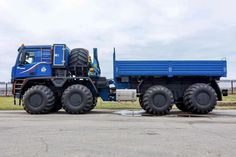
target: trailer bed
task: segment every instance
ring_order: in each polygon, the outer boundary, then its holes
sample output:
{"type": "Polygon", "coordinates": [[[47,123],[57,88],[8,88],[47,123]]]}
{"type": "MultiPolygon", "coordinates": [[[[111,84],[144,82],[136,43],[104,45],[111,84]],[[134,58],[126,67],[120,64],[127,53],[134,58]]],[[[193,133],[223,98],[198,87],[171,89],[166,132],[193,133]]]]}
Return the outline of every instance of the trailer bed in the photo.
{"type": "Polygon", "coordinates": [[[118,61],[115,60],[115,53],[114,56],[114,76],[115,78],[119,77],[140,76],[157,76],[161,77],[188,76],[203,76],[222,77],[226,77],[227,71],[227,62],[224,60],[170,60],[162,61],[164,60],[148,61],[140,60],[134,61],[130,61],[126,60],[118,61]]]}

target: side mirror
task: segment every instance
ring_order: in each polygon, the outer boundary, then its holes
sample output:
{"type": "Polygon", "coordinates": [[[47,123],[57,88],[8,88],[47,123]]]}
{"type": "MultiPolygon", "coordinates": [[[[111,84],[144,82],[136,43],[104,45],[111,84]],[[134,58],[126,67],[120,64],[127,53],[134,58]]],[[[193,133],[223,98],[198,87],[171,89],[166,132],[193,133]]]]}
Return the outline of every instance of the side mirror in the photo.
{"type": "Polygon", "coordinates": [[[24,65],[25,63],[26,56],[26,52],[24,51],[23,51],[20,58],[19,63],[19,65],[24,65]]]}

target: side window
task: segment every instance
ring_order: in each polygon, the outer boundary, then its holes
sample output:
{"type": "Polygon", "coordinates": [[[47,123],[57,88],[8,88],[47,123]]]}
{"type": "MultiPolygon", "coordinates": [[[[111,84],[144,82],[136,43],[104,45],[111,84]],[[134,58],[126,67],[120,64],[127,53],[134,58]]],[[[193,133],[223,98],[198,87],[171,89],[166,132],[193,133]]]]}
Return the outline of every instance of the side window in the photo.
{"type": "Polygon", "coordinates": [[[32,52],[27,52],[25,58],[25,64],[32,64],[35,60],[35,55],[34,54],[36,53],[32,52]]]}

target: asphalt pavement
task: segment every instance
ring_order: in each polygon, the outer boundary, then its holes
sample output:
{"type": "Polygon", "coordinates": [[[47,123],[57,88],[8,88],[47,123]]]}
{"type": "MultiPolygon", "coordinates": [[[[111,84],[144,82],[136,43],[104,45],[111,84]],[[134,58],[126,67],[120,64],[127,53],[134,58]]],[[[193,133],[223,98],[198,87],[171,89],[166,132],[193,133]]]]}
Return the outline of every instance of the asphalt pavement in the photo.
{"type": "Polygon", "coordinates": [[[216,110],[212,113],[207,115],[193,115],[184,113],[177,111],[172,111],[170,115],[158,117],[147,115],[139,111],[131,111],[121,110],[116,112],[109,110],[95,110],[90,113],[82,115],[70,115],[62,111],[54,114],[40,115],[30,115],[22,111],[0,111],[0,157],[35,157],[52,156],[58,157],[62,156],[71,157],[126,157],[200,157],[232,157],[236,156],[236,110],[216,110]]]}

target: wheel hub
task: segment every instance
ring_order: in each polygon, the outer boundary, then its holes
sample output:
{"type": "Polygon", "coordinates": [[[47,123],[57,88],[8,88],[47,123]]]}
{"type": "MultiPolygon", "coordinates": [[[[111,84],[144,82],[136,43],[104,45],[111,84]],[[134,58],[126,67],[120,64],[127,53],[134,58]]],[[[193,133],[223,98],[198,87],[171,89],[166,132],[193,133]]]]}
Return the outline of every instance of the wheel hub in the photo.
{"type": "Polygon", "coordinates": [[[71,95],[69,99],[71,105],[75,106],[79,106],[82,102],[82,98],[80,94],[76,93],[75,93],[71,95]]]}
{"type": "Polygon", "coordinates": [[[205,106],[205,105],[209,104],[210,100],[210,98],[209,94],[205,92],[200,92],[202,93],[198,93],[196,99],[197,97],[197,102],[201,105],[205,106]]]}
{"type": "Polygon", "coordinates": [[[162,94],[155,94],[153,97],[153,104],[158,107],[161,107],[165,105],[167,100],[166,101],[166,97],[162,94]]]}
{"type": "Polygon", "coordinates": [[[37,93],[33,94],[32,94],[29,99],[29,102],[31,106],[36,107],[40,106],[42,104],[43,98],[41,94],[37,93]]]}

